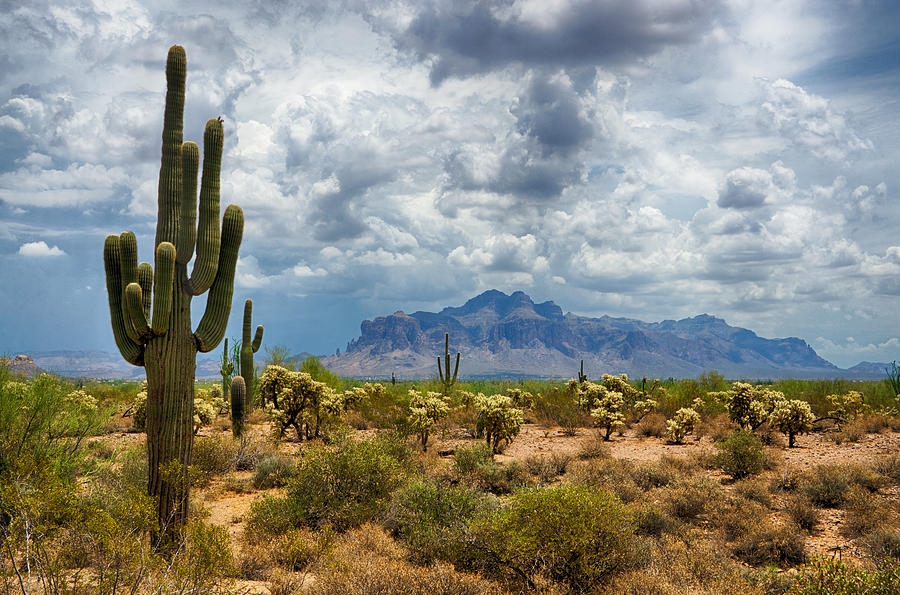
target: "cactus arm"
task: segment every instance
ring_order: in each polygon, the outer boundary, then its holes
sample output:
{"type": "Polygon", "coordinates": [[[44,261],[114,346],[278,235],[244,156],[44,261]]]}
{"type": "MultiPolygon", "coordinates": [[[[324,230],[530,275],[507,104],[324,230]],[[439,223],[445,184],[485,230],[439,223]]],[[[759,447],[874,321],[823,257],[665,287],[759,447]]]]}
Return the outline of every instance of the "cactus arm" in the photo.
{"type": "Polygon", "coordinates": [[[180,46],[173,46],[169,49],[166,68],[167,89],[162,140],[161,163],[158,190],[158,216],[155,245],[166,241],[175,244],[177,240],[179,210],[178,205],[181,188],[181,155],[183,131],[183,115],[185,95],[186,59],[184,48],[180,46]]]}
{"type": "Polygon", "coordinates": [[[143,306],[142,287],[137,283],[131,283],[126,287],[125,294],[125,302],[130,318],[135,330],[142,341],[146,341],[152,334],[143,306]]]}
{"type": "Polygon", "coordinates": [[[211,119],[207,122],[204,137],[204,153],[200,197],[200,210],[197,237],[197,256],[189,282],[190,291],[194,295],[199,295],[208,290],[215,280],[219,261],[220,239],[218,226],[219,214],[221,160],[224,134],[221,119],[211,119]]]}
{"type": "Polygon", "coordinates": [[[215,348],[225,335],[231,305],[238,252],[242,237],[244,220],[242,210],[237,205],[230,205],[226,208],[222,223],[221,246],[216,277],[209,292],[206,310],[195,333],[195,338],[199,351],[205,353],[215,348]]]}
{"type": "Polygon", "coordinates": [[[248,346],[252,348],[250,327],[251,329],[252,311],[252,299],[245,299],[243,316],[242,337],[242,350],[248,346]]]}
{"type": "Polygon", "coordinates": [[[180,200],[180,210],[176,248],[176,263],[186,265],[192,258],[196,242],[197,177],[199,157],[199,151],[196,144],[190,141],[183,143],[181,151],[182,173],[182,182],[180,200]]]}
{"type": "Polygon", "coordinates": [[[258,352],[262,342],[264,328],[263,325],[258,325],[251,345],[252,352],[254,353],[258,352]]]}
{"type": "Polygon", "coordinates": [[[444,377],[442,369],[442,361],[440,356],[437,357],[438,368],[440,380],[443,385],[444,382],[444,377]]]}
{"type": "Polygon", "coordinates": [[[131,319],[127,304],[125,300],[125,290],[129,284],[133,283],[138,281],[137,263],[137,245],[135,237],[132,232],[127,231],[120,233],[119,246],[119,259],[121,278],[121,283],[123,314],[126,333],[131,340],[136,343],[140,343],[140,337],[131,319]]]}
{"type": "MultiPolygon", "coordinates": [[[[454,384],[456,382],[459,368],[460,360],[460,353],[458,352],[456,357],[456,361],[453,376],[453,380],[452,378],[451,384],[454,384]]],[[[448,370],[449,372],[449,367],[448,370]]]]}
{"type": "Polygon", "coordinates": [[[152,322],[152,329],[155,335],[161,336],[166,333],[170,314],[172,309],[172,298],[176,252],[174,245],[168,242],[161,242],[156,250],[156,264],[154,288],[154,298],[152,322]]]}
{"type": "Polygon", "coordinates": [[[142,262],[138,267],[138,282],[142,291],[142,304],[145,318],[149,319],[151,313],[152,299],[153,273],[152,266],[146,262],[142,262]]]}
{"type": "Polygon", "coordinates": [[[143,352],[141,347],[137,342],[132,340],[126,330],[125,318],[122,299],[124,294],[122,282],[120,258],[120,236],[111,235],[106,238],[104,246],[104,264],[113,335],[118,349],[125,360],[134,365],[139,366],[143,365],[143,352]]]}

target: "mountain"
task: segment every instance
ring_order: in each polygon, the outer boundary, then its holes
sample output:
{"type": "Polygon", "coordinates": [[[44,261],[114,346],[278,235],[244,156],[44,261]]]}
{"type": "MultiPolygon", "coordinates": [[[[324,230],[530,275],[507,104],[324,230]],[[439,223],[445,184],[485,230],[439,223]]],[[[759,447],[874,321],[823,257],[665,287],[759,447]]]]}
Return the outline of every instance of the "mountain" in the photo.
{"type": "Polygon", "coordinates": [[[40,374],[46,372],[36,365],[32,357],[28,355],[20,355],[12,357],[0,357],[0,366],[5,367],[14,374],[23,376],[30,379],[40,374]]]}
{"type": "Polygon", "coordinates": [[[434,376],[437,354],[443,353],[445,332],[450,334],[451,351],[462,352],[461,374],[467,376],[511,376],[574,377],[583,358],[587,375],[595,378],[605,373],[658,377],[695,377],[707,370],[716,370],[729,378],[804,378],[852,376],[816,354],[806,342],[798,338],[766,339],[747,329],[729,326],[724,320],[705,314],[690,318],[649,323],[638,320],[605,316],[594,318],[565,313],[552,301],[537,303],[520,290],[510,295],[491,289],[456,307],[447,307],[439,312],[396,313],[361,322],[361,335],[347,345],[346,351],[323,359],[323,363],[339,375],[358,377],[374,376],[408,378],[434,376]]]}
{"type": "MultiPolygon", "coordinates": [[[[145,376],[144,368],[131,365],[122,358],[120,354],[94,350],[70,350],[66,351],[32,351],[26,352],[40,368],[67,377],[144,380],[145,376]]],[[[205,354],[197,356],[196,378],[219,378],[219,356],[212,354],[205,354]]]]}

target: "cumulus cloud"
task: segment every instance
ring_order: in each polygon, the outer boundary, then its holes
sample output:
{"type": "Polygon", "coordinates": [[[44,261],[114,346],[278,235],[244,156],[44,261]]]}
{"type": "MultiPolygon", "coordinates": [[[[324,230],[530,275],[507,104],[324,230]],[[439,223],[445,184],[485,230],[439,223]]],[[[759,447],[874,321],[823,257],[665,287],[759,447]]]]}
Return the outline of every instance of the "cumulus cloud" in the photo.
{"type": "Polygon", "coordinates": [[[47,257],[57,257],[66,255],[66,253],[57,246],[50,247],[45,241],[38,241],[34,242],[29,242],[24,244],[19,247],[18,252],[19,255],[27,257],[36,257],[40,258],[47,257]]]}
{"type": "Polygon", "coordinates": [[[816,157],[833,161],[843,161],[853,154],[873,150],[872,141],[860,137],[854,130],[846,115],[833,108],[827,99],[808,93],[802,88],[787,80],[779,79],[765,85],[766,100],[761,106],[759,112],[759,120],[771,130],[787,138],[796,145],[808,151],[816,157]]]}

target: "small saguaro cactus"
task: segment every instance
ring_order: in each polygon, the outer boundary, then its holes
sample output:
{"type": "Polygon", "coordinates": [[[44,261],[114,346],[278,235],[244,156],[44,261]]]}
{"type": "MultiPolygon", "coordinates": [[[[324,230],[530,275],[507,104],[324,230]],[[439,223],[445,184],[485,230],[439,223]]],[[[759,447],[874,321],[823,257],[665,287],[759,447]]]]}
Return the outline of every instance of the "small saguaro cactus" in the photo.
{"type": "Polygon", "coordinates": [[[222,385],[223,399],[227,402],[229,398],[231,381],[234,370],[234,366],[229,357],[228,348],[228,339],[225,337],[220,370],[220,374],[222,377],[222,385]]]}
{"type": "Polygon", "coordinates": [[[257,326],[254,337],[251,342],[252,300],[247,299],[244,306],[243,325],[243,331],[240,358],[240,371],[246,385],[245,402],[244,412],[249,413],[252,406],[254,378],[255,374],[253,358],[253,354],[259,351],[261,343],[264,329],[262,325],[257,326]]]}
{"type": "Polygon", "coordinates": [[[158,528],[151,537],[154,548],[170,553],[178,546],[188,515],[190,465],[193,441],[194,378],[197,352],[209,352],[223,340],[231,306],[236,263],[244,225],[243,211],[233,204],[227,207],[219,230],[220,170],[224,133],[221,119],[211,119],[206,123],[198,209],[197,183],[200,150],[194,142],[182,142],[187,57],[182,46],[170,47],[166,67],[167,82],[158,191],[158,217],[155,239],[155,268],[145,262],[137,265],[137,242],[132,232],[107,236],[104,246],[104,264],[113,335],[118,349],[127,362],[145,368],[147,380],[146,423],[148,466],[148,493],[155,503],[158,528]],[[191,329],[191,299],[208,291],[205,313],[195,331],[191,329]],[[187,268],[197,250],[192,270],[187,268]]]}
{"type": "Polygon", "coordinates": [[[449,333],[445,333],[445,351],[443,364],[440,356],[437,357],[439,376],[443,387],[442,391],[444,395],[448,394],[454,384],[456,383],[460,360],[460,352],[457,353],[456,358],[455,367],[451,378],[450,370],[451,366],[451,358],[449,350],[449,333]]]}
{"type": "Polygon", "coordinates": [[[233,437],[240,438],[243,432],[244,416],[244,410],[246,386],[244,379],[240,376],[235,376],[231,382],[231,414],[233,437]]]}
{"type": "Polygon", "coordinates": [[[587,377],[584,373],[584,361],[582,358],[581,362],[580,369],[578,376],[578,380],[579,384],[583,384],[587,381],[587,377]]]}

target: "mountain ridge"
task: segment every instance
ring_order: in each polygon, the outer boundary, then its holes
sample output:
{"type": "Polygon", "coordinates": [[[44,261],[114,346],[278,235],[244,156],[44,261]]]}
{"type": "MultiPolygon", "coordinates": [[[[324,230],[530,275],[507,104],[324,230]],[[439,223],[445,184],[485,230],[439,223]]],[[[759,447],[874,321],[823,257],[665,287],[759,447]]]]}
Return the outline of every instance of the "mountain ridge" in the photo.
{"type": "MultiPolygon", "coordinates": [[[[336,373],[347,376],[423,377],[434,374],[434,356],[443,350],[444,333],[450,333],[451,349],[463,352],[462,374],[469,376],[521,376],[572,377],[582,358],[595,376],[606,372],[663,377],[694,377],[712,368],[732,378],[755,378],[856,376],[854,371],[843,370],[819,356],[804,340],[796,337],[765,339],[751,330],[728,325],[725,320],[705,313],[684,319],[649,322],[621,317],[588,317],[566,312],[552,301],[536,303],[521,290],[508,295],[498,290],[488,290],[458,306],[446,306],[439,312],[397,312],[361,322],[361,335],[348,343],[345,351],[322,360],[336,373]]],[[[871,376],[871,365],[856,371],[871,376]]]]}

